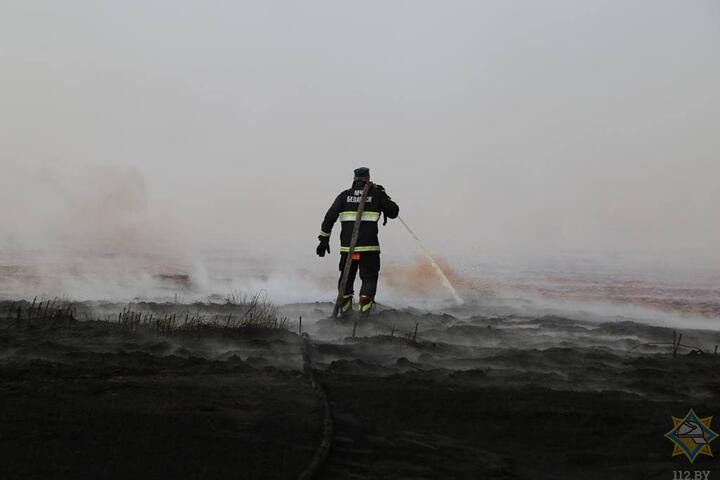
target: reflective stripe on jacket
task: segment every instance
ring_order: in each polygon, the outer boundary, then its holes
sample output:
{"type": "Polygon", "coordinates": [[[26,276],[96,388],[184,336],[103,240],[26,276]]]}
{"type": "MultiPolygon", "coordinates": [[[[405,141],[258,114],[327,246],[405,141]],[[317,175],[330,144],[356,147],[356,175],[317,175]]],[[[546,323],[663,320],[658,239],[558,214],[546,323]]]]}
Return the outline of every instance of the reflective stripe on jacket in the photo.
{"type": "MultiPolygon", "coordinates": [[[[378,221],[383,213],[389,218],[396,218],[399,213],[399,206],[390,199],[382,186],[371,183],[362,217],[355,252],[380,252],[378,237],[378,221]]],[[[329,236],[335,223],[339,219],[341,223],[341,231],[340,235],[341,245],[340,251],[345,252],[349,251],[353,227],[355,222],[364,185],[364,181],[355,181],[351,188],[340,193],[328,210],[322,223],[320,236],[325,237],[329,236]]]]}

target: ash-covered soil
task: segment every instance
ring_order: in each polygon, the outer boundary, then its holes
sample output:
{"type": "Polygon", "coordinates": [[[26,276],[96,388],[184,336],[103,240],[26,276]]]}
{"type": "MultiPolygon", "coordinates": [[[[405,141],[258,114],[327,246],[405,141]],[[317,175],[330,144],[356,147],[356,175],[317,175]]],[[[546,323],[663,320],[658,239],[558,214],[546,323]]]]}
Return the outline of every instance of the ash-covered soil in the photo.
{"type": "Polygon", "coordinates": [[[0,302],[0,478],[219,478],[276,479],[295,478],[309,465],[323,438],[332,442],[317,479],[430,479],[463,478],[553,479],[562,478],[609,479],[672,478],[672,470],[718,470],[715,457],[700,456],[692,467],[684,457],[672,457],[673,446],[663,435],[672,428],[671,416],[683,417],[691,407],[702,417],[720,414],[720,361],[713,351],[720,342],[719,331],[675,329],[683,338],[676,356],[672,354],[673,330],[629,321],[598,322],[555,316],[546,317],[449,315],[381,309],[369,318],[341,322],[329,319],[330,304],[285,305],[282,310],[288,321],[261,327],[233,328],[225,325],[167,328],[117,323],[123,309],[182,318],[189,312],[207,311],[220,317],[243,314],[241,306],[79,303],[71,313],[50,318],[17,318],[17,303],[0,302]],[[323,392],[329,403],[333,429],[330,436],[323,428],[323,392]],[[305,347],[321,391],[314,390],[302,356],[305,347]],[[300,315],[308,342],[298,335],[300,315]]]}
{"type": "Polygon", "coordinates": [[[26,320],[13,317],[0,323],[0,479],[208,478],[294,478],[312,454],[321,432],[322,409],[302,372],[300,338],[283,330],[203,328],[194,331],[158,332],[148,328],[136,331],[105,321],[74,321],[67,318],[26,320]]]}

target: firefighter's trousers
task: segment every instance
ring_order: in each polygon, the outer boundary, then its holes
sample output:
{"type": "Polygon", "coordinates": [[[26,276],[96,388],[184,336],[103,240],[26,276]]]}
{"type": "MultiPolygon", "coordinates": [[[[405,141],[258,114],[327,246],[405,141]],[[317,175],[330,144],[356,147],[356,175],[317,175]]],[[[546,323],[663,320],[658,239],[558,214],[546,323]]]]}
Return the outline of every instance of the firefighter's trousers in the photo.
{"type": "MultiPolygon", "coordinates": [[[[364,253],[354,254],[355,259],[359,256],[359,260],[353,260],[351,264],[348,280],[344,294],[351,295],[354,293],[354,284],[357,273],[359,271],[362,283],[360,293],[361,296],[366,296],[372,299],[375,297],[380,269],[380,252],[362,252],[364,253]]],[[[341,274],[338,283],[339,288],[347,256],[345,252],[341,254],[339,267],[341,274]]]]}

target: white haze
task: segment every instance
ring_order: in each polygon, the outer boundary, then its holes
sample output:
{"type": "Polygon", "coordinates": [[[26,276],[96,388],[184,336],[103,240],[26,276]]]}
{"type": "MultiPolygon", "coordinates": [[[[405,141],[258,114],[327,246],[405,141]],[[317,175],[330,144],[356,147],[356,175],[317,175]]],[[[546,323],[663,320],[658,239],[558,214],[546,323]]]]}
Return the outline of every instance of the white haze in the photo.
{"type": "MultiPolygon", "coordinates": [[[[314,259],[316,237],[323,214],[336,194],[349,184],[354,166],[366,165],[400,205],[402,215],[431,249],[459,268],[494,263],[518,271],[528,264],[551,266],[558,257],[624,258],[621,267],[720,270],[720,7],[713,1],[375,1],[365,2],[121,1],[0,1],[0,253],[19,263],[59,258],[84,272],[85,290],[61,277],[67,291],[99,295],[141,296],[154,264],[189,272],[209,290],[226,285],[269,288],[287,301],[327,299],[337,267],[335,232],[331,259],[314,259]],[[223,251],[233,258],[253,259],[252,265],[222,262],[223,251]],[[245,279],[213,283],[219,269],[225,279],[245,279]],[[117,277],[127,290],[104,282],[117,277]]],[[[381,229],[385,263],[410,259],[417,250],[397,222],[381,229]]]]}

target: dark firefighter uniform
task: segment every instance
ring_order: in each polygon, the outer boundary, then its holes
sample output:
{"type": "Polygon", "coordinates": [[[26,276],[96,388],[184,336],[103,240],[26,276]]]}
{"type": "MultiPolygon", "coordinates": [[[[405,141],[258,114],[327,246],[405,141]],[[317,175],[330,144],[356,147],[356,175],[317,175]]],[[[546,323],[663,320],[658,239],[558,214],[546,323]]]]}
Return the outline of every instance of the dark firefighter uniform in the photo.
{"type": "MultiPolygon", "coordinates": [[[[380,268],[380,247],[378,239],[378,223],[381,217],[396,218],[399,213],[399,207],[388,195],[382,186],[371,183],[366,201],[349,275],[340,312],[345,313],[351,310],[354,291],[354,283],[358,270],[362,281],[360,293],[360,313],[367,313],[373,308],[380,268]]],[[[340,241],[341,239],[339,270],[343,271],[350,247],[352,233],[364,187],[369,180],[369,169],[363,167],[355,170],[355,177],[351,188],[340,193],[328,210],[323,220],[319,237],[320,243],[317,249],[318,255],[322,257],[329,251],[329,239],[334,224],[339,219],[341,223],[340,241]]],[[[341,278],[338,282],[339,289],[341,278]]]]}

